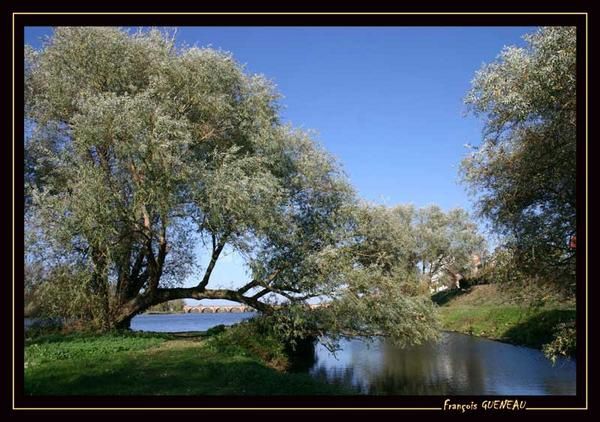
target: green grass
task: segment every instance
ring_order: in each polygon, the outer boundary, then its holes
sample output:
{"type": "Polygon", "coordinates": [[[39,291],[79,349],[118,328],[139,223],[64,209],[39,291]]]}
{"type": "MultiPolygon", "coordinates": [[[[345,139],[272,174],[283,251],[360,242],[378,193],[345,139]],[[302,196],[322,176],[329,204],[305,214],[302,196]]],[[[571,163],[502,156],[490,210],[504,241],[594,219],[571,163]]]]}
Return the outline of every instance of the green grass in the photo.
{"type": "Polygon", "coordinates": [[[32,368],[49,363],[70,360],[81,361],[92,360],[117,353],[143,350],[160,344],[165,341],[166,336],[132,335],[111,333],[100,337],[92,334],[76,334],[66,335],[55,334],[27,340],[25,351],[25,362],[26,368],[32,368]]]}
{"type": "Polygon", "coordinates": [[[545,344],[551,342],[554,336],[555,327],[562,322],[574,321],[576,316],[575,305],[571,303],[565,303],[550,301],[542,306],[533,306],[525,304],[517,304],[492,285],[488,286],[476,286],[467,291],[442,292],[432,299],[440,305],[439,312],[442,328],[449,331],[454,331],[536,348],[540,348],[545,344]]]}
{"type": "Polygon", "coordinates": [[[351,392],[332,385],[321,383],[306,374],[285,373],[286,361],[279,348],[271,339],[250,338],[247,327],[236,327],[211,336],[204,334],[191,337],[168,335],[131,333],[96,335],[53,335],[27,340],[25,351],[25,393],[32,395],[286,395],[347,394],[351,392]]]}
{"type": "Polygon", "coordinates": [[[440,314],[442,326],[445,330],[454,331],[475,335],[531,347],[538,348],[552,340],[554,328],[558,323],[575,319],[575,309],[539,309],[535,310],[514,306],[505,305],[469,306],[464,305],[453,307],[440,307],[440,314]]]}

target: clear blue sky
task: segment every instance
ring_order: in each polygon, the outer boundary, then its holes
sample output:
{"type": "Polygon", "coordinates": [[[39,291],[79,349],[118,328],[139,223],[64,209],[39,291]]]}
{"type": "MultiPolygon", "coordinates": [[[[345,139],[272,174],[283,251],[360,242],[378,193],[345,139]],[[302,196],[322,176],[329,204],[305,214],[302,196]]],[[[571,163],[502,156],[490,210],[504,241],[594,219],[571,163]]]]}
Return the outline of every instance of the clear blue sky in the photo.
{"type": "MultiPolygon", "coordinates": [[[[301,128],[316,130],[318,142],[338,158],[360,196],[367,200],[389,205],[408,203],[423,206],[435,203],[446,209],[461,207],[472,210],[471,201],[458,181],[457,169],[461,159],[467,152],[464,143],[479,144],[482,122],[464,114],[463,98],[477,69],[485,62],[493,60],[505,45],[523,45],[522,35],[536,29],[521,27],[344,27],[335,28],[299,27],[274,28],[262,27],[180,27],[176,39],[191,45],[208,46],[232,52],[236,61],[246,65],[247,72],[263,74],[273,81],[283,95],[283,120],[301,128]]],[[[239,258],[232,254],[217,266],[214,277],[222,286],[239,285],[246,279],[239,258]]],[[[40,37],[51,33],[51,28],[26,28],[25,41],[35,47],[41,46],[40,37]]]]}

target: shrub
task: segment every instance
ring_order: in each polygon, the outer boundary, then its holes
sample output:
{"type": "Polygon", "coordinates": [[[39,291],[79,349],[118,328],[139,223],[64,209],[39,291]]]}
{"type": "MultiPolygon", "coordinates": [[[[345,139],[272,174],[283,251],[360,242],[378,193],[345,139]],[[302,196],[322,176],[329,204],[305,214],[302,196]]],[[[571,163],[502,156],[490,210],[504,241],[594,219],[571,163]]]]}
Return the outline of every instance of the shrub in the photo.
{"type": "Polygon", "coordinates": [[[213,348],[216,352],[231,356],[240,355],[259,359],[271,367],[278,370],[285,370],[289,365],[289,359],[286,353],[285,343],[270,330],[265,329],[264,321],[260,317],[252,320],[243,322],[231,327],[218,326],[211,329],[217,331],[222,331],[221,334],[211,337],[208,341],[209,347],[213,348]]]}
{"type": "Polygon", "coordinates": [[[576,332],[575,321],[568,321],[570,322],[561,323],[556,326],[554,333],[554,338],[551,342],[544,345],[543,350],[544,353],[554,364],[560,356],[568,357],[574,354],[576,347],[576,332]]]}

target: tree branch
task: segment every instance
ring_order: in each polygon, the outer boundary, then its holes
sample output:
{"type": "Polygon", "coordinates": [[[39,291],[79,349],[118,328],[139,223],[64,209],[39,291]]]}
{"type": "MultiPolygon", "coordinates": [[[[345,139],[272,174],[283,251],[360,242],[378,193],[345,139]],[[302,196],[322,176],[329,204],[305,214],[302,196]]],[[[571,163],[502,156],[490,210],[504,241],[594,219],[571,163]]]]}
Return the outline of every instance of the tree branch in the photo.
{"type": "Polygon", "coordinates": [[[213,233],[212,238],[212,243],[213,241],[211,259],[208,265],[204,275],[201,281],[196,287],[201,290],[204,290],[209,283],[210,277],[218,259],[225,245],[229,234],[222,235],[217,244],[215,235],[213,233]]]}
{"type": "Polygon", "coordinates": [[[281,269],[277,269],[279,270],[275,270],[271,275],[270,274],[264,282],[262,282],[259,280],[255,279],[251,281],[236,291],[241,294],[242,294],[253,288],[253,287],[262,286],[266,288],[270,288],[268,286],[276,277],[281,271],[281,269]]]}
{"type": "Polygon", "coordinates": [[[265,295],[272,292],[270,289],[266,288],[252,296],[253,297],[251,298],[256,300],[265,295]]]}
{"type": "Polygon", "coordinates": [[[240,294],[242,294],[246,292],[254,287],[259,286],[259,281],[255,279],[254,279],[236,291],[240,294]]]}
{"type": "Polygon", "coordinates": [[[167,249],[166,228],[167,224],[166,217],[161,216],[161,229],[159,237],[159,246],[157,262],[156,287],[158,286],[158,281],[162,275],[164,264],[166,257],[167,253],[167,249]]]}
{"type": "Polygon", "coordinates": [[[144,259],[145,257],[145,252],[144,248],[140,248],[140,250],[139,250],[133,266],[132,267],[130,274],[130,278],[135,278],[136,279],[140,276],[140,272],[142,268],[144,259]]]}

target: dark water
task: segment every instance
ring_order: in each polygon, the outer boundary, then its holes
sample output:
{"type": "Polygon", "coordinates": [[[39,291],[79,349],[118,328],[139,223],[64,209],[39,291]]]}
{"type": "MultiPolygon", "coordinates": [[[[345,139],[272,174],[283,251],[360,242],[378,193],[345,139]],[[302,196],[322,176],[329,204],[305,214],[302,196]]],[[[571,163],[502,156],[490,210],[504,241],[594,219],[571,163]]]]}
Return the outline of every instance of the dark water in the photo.
{"type": "MultiPolygon", "coordinates": [[[[340,343],[341,349],[333,354],[320,344],[316,344],[313,355],[304,366],[304,370],[315,377],[331,383],[338,383],[353,387],[363,394],[421,395],[575,395],[575,361],[560,359],[554,367],[538,350],[503,343],[456,333],[443,333],[440,341],[403,349],[393,346],[380,338],[370,342],[360,339],[344,340],[340,343]]],[[[220,324],[230,325],[256,315],[252,313],[141,315],[132,320],[132,329],[137,330],[168,332],[201,331],[220,324]]]]}
{"type": "Polygon", "coordinates": [[[443,333],[440,341],[407,348],[397,348],[380,339],[370,343],[359,339],[347,340],[341,343],[342,350],[333,354],[321,345],[316,345],[315,356],[316,361],[309,371],[313,376],[331,382],[355,387],[363,394],[428,395],[575,395],[575,362],[571,360],[559,360],[555,366],[537,350],[456,333],[443,333]]]}

